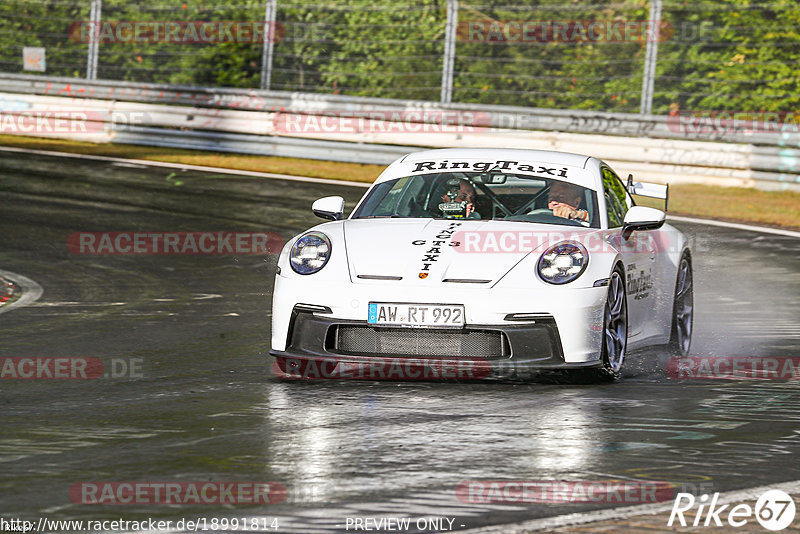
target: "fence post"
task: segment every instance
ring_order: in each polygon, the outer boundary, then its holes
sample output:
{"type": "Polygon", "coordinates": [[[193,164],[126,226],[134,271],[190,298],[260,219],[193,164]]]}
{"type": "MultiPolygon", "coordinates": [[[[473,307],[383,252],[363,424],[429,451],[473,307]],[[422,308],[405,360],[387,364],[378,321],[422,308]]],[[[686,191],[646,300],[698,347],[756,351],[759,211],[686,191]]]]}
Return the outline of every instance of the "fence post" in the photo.
{"type": "Polygon", "coordinates": [[[95,80],[97,77],[97,70],[99,50],[99,41],[102,4],[102,0],[91,0],[90,9],[90,37],[88,49],[86,78],[89,80],[95,80]]]}
{"type": "Polygon", "coordinates": [[[270,88],[273,57],[274,43],[276,36],[276,28],[277,0],[266,0],[264,22],[266,27],[264,34],[264,44],[262,52],[261,77],[260,87],[267,90],[270,88]]]}
{"type": "Polygon", "coordinates": [[[451,102],[452,98],[454,71],[455,47],[457,25],[458,23],[458,0],[447,0],[447,9],[443,63],[441,93],[441,103],[447,103],[451,102]]]}
{"type": "Polygon", "coordinates": [[[655,73],[657,62],[658,48],[658,44],[660,37],[661,15],[662,9],[662,0],[650,0],[650,22],[653,31],[647,33],[646,52],[644,66],[640,110],[640,114],[652,114],[652,109],[655,73]]]}

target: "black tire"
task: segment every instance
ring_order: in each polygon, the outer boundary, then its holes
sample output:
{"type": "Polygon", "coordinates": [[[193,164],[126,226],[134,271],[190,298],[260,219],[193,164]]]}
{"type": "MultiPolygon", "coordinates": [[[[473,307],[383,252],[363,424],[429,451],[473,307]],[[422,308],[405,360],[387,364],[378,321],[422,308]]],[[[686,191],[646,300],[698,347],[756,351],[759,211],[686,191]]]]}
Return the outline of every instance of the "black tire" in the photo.
{"type": "Polygon", "coordinates": [[[609,292],[604,309],[603,328],[603,334],[601,342],[601,366],[587,370],[588,378],[595,382],[611,382],[620,378],[627,350],[628,319],[627,298],[624,275],[621,267],[616,267],[609,279],[609,292]]]}
{"type": "Polygon", "coordinates": [[[684,252],[679,263],[675,286],[670,340],[668,345],[669,351],[678,356],[688,356],[690,349],[693,330],[693,274],[690,254],[684,252]]]}

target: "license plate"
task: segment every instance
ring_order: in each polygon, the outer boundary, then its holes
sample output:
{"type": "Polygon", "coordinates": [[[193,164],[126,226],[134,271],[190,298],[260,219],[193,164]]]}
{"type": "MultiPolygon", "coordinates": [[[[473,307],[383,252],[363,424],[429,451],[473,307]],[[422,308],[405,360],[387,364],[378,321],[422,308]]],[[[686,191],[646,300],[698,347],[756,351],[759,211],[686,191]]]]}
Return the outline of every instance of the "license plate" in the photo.
{"type": "Polygon", "coordinates": [[[392,303],[369,303],[368,323],[373,324],[437,327],[460,327],[464,325],[464,305],[458,305],[392,303]]]}

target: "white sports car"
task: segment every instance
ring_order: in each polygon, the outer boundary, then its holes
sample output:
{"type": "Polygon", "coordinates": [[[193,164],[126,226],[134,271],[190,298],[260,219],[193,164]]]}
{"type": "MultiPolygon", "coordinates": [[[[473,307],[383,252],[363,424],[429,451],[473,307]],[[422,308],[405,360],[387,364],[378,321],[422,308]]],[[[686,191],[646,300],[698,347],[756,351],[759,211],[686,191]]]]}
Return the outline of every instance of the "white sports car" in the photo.
{"type": "Polygon", "coordinates": [[[683,234],[666,223],[664,211],[636,205],[631,194],[667,199],[668,186],[621,180],[607,164],[593,157],[549,151],[498,149],[443,149],[412,153],[393,162],[375,181],[346,220],[342,220],[344,204],[342,197],[325,197],[312,205],[315,215],[329,220],[290,240],[280,254],[274,290],[271,345],[279,375],[300,378],[495,378],[523,371],[578,370],[598,379],[616,379],[630,351],[653,345],[668,345],[679,354],[687,355],[691,340],[693,311],[691,251],[683,234]]]}

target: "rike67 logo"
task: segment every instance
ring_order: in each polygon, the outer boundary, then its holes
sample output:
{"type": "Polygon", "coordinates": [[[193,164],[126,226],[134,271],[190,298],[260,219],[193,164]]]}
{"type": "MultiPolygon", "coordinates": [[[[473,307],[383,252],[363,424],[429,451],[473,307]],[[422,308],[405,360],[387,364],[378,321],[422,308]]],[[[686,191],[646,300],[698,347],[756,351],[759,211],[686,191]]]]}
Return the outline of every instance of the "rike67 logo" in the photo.
{"type": "Polygon", "coordinates": [[[744,503],[734,504],[719,504],[720,493],[714,493],[709,500],[709,495],[705,494],[697,498],[689,493],[678,493],[674,502],[667,525],[671,528],[676,520],[680,526],[707,527],[724,527],[726,522],[729,527],[743,527],[754,518],[764,528],[771,531],[780,531],[791,525],[795,517],[796,508],[793,498],[782,490],[768,490],[759,497],[754,507],[744,503]],[[687,523],[687,516],[691,522],[687,523]]]}

